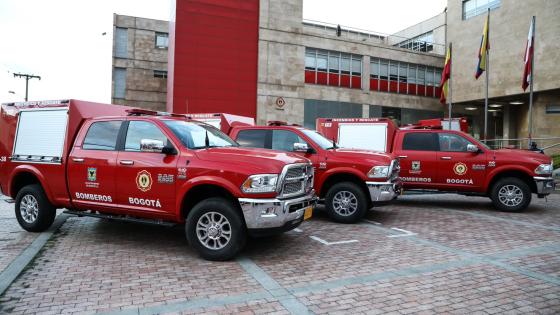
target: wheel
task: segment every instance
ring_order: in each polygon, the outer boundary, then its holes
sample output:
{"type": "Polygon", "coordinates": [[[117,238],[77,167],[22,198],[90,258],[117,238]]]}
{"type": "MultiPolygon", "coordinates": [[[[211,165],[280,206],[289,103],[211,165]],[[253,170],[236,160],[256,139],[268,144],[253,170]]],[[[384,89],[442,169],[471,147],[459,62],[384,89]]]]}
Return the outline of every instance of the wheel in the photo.
{"type": "Polygon", "coordinates": [[[491,193],[491,198],[495,207],[496,208],[502,211],[507,211],[514,212],[521,211],[527,208],[531,201],[532,195],[530,188],[524,181],[518,178],[511,177],[507,178],[504,178],[497,181],[492,188],[491,193]]]}
{"type": "Polygon", "coordinates": [[[333,185],[328,191],[325,198],[325,203],[327,212],[330,218],[335,221],[341,223],[354,223],[364,217],[366,212],[368,209],[368,203],[365,192],[357,184],[350,182],[344,182],[333,185]]]}
{"type": "Polygon", "coordinates": [[[246,241],[246,231],[241,216],[230,201],[222,198],[209,198],[198,203],[188,214],[185,226],[186,232],[186,236],[189,242],[202,257],[208,260],[218,261],[222,261],[231,259],[239,253],[244,246],[246,241]]]}
{"type": "Polygon", "coordinates": [[[15,213],[17,220],[21,227],[27,231],[34,232],[42,232],[49,228],[52,224],[56,215],[56,209],[49,201],[40,185],[35,184],[23,187],[17,194],[15,204],[15,213]]]}

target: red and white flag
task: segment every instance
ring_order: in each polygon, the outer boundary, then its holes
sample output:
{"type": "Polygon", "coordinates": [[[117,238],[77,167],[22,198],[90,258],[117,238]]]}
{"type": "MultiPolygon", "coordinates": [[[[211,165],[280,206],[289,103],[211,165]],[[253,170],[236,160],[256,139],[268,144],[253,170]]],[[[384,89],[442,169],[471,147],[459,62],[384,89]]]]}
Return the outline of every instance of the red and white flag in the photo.
{"type": "Polygon", "coordinates": [[[534,51],[534,17],[531,21],[525,52],[524,59],[524,71],[522,85],[523,90],[525,91],[527,87],[531,84],[532,74],[532,62],[534,51]]]}

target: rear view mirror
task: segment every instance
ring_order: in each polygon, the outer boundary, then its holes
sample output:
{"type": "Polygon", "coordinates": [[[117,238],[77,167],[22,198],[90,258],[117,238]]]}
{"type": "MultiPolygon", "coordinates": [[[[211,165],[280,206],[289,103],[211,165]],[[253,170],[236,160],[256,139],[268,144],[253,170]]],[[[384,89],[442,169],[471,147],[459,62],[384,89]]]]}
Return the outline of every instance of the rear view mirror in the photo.
{"type": "Polygon", "coordinates": [[[307,144],[305,143],[294,143],[293,146],[293,152],[298,152],[307,153],[309,152],[309,148],[307,144]]]}
{"type": "Polygon", "coordinates": [[[480,150],[477,146],[472,144],[468,144],[466,150],[467,148],[467,152],[478,153],[480,150]]]}
{"type": "Polygon", "coordinates": [[[163,141],[151,139],[142,139],[140,143],[140,150],[141,152],[162,153],[163,149],[164,149],[164,145],[163,141]]]}

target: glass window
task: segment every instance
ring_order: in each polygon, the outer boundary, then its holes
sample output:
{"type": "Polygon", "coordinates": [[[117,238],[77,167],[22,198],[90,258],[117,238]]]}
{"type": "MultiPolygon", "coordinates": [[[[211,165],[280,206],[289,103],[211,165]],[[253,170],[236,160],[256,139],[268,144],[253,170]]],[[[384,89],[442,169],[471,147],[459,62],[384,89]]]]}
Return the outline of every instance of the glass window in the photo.
{"type": "Polygon", "coordinates": [[[316,55],[315,51],[306,51],[305,60],[305,68],[308,70],[316,70],[316,55]]]}
{"type": "Polygon", "coordinates": [[[370,64],[371,72],[371,78],[373,78],[377,79],[379,76],[379,60],[377,59],[372,59],[370,64]]]}
{"type": "Polygon", "coordinates": [[[388,62],[385,60],[381,60],[380,69],[380,78],[384,80],[387,80],[388,78],[388,62]]]}
{"type": "Polygon", "coordinates": [[[361,75],[361,69],[362,63],[361,58],[352,57],[352,75],[357,75],[357,76],[361,75]]]}
{"type": "Polygon", "coordinates": [[[168,33],[162,33],[156,32],[155,43],[156,48],[168,48],[169,41],[168,40],[168,33]]]}
{"type": "Polygon", "coordinates": [[[339,71],[339,55],[335,55],[331,54],[329,56],[329,72],[332,73],[338,73],[339,71]]]}
{"type": "Polygon", "coordinates": [[[439,145],[437,133],[427,132],[414,132],[410,133],[405,133],[403,141],[403,150],[424,151],[438,151],[438,147],[439,145]]]}
{"type": "Polygon", "coordinates": [[[317,56],[317,67],[319,71],[327,72],[327,64],[328,62],[327,55],[319,54],[317,56]]]}
{"type": "Polygon", "coordinates": [[[348,55],[342,54],[341,59],[341,70],[342,74],[350,74],[350,56],[348,55]]]}
{"type": "Polygon", "coordinates": [[[426,75],[426,85],[431,86],[435,85],[434,84],[434,75],[433,68],[427,68],[426,75]]]}
{"type": "Polygon", "coordinates": [[[438,86],[440,85],[442,75],[442,71],[440,69],[436,69],[435,76],[435,85],[438,86]]]}
{"type": "Polygon", "coordinates": [[[164,122],[169,128],[186,147],[190,149],[200,149],[216,147],[224,147],[239,146],[236,142],[232,140],[226,135],[216,128],[206,124],[189,121],[175,120],[168,120],[164,122]],[[206,146],[206,139],[208,139],[208,146],[206,146]]]}
{"type": "Polygon", "coordinates": [[[472,143],[463,137],[456,134],[443,133],[439,133],[439,145],[441,151],[450,152],[467,152],[467,145],[472,143]]]}
{"type": "Polygon", "coordinates": [[[128,29],[126,28],[116,27],[115,32],[115,56],[121,58],[127,58],[128,54],[128,29]]]}
{"type": "Polygon", "coordinates": [[[399,82],[403,82],[406,83],[407,81],[407,64],[401,62],[399,66],[399,82]]]}
{"type": "Polygon", "coordinates": [[[546,114],[560,114],[560,105],[556,104],[547,104],[546,107],[546,114]]]}
{"type": "Polygon", "coordinates": [[[463,0],[463,20],[468,19],[475,16],[486,13],[488,9],[494,9],[499,8],[502,0],[463,0]]]}
{"type": "Polygon", "coordinates": [[[292,152],[294,143],[307,143],[298,136],[298,135],[291,131],[285,130],[272,130],[272,146],[271,148],[275,150],[286,151],[292,152]]]}
{"type": "Polygon", "coordinates": [[[300,130],[308,137],[317,145],[323,149],[328,149],[333,148],[333,141],[330,140],[326,138],[317,132],[313,130],[305,129],[300,130]]]}
{"type": "Polygon", "coordinates": [[[154,77],[159,78],[167,78],[167,71],[155,70],[154,69],[153,75],[154,77]]]}
{"type": "Polygon", "coordinates": [[[107,121],[105,122],[96,122],[91,125],[87,133],[82,146],[83,150],[104,150],[111,151],[116,149],[116,145],[119,131],[122,123],[121,121],[107,121]]]}
{"type": "Polygon", "coordinates": [[[168,140],[166,136],[162,133],[160,129],[152,123],[144,121],[130,121],[128,127],[124,151],[132,151],[139,152],[141,148],[140,144],[142,139],[158,140],[163,142],[165,146],[168,140]]]}
{"type": "Polygon", "coordinates": [[[421,85],[425,85],[425,67],[418,67],[417,78],[417,83],[421,85]]]}
{"type": "Polygon", "coordinates": [[[398,72],[397,62],[395,62],[391,61],[390,64],[389,71],[390,69],[390,79],[391,81],[395,81],[397,80],[397,76],[398,72]]]}
{"type": "Polygon", "coordinates": [[[408,74],[408,83],[416,84],[416,78],[417,66],[415,65],[409,65],[408,74]]]}
{"type": "Polygon", "coordinates": [[[113,77],[114,82],[112,83],[114,84],[113,89],[113,98],[125,99],[126,95],[126,77],[127,73],[126,68],[114,68],[113,77]]]}
{"type": "Polygon", "coordinates": [[[243,130],[239,131],[236,141],[243,147],[267,148],[266,144],[266,140],[269,130],[260,129],[262,130],[254,129],[256,130],[243,130]]]}

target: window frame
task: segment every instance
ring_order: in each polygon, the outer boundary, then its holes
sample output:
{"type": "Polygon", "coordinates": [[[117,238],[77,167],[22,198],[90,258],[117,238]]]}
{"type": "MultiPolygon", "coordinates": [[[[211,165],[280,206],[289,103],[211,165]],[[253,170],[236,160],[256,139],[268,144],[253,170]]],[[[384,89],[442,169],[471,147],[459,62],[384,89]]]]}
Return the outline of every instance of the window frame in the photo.
{"type": "Polygon", "coordinates": [[[250,148],[254,148],[271,149],[272,130],[270,129],[256,128],[249,128],[245,129],[240,129],[236,135],[235,141],[239,144],[240,147],[250,148]],[[264,139],[263,143],[265,145],[262,147],[249,146],[243,145],[239,142],[239,138],[242,133],[249,133],[251,132],[264,132],[264,139]]]}
{"type": "Polygon", "coordinates": [[[119,151],[120,140],[123,129],[125,121],[120,119],[118,120],[103,120],[93,121],[88,127],[81,142],[80,147],[81,150],[104,151],[119,151]],[[103,124],[106,123],[120,123],[120,124],[116,133],[114,149],[91,148],[87,148],[84,146],[88,145],[86,141],[90,132],[91,132],[94,125],[99,124],[103,124]]]}
{"type": "Polygon", "coordinates": [[[169,33],[161,32],[155,32],[155,39],[154,44],[155,48],[160,49],[168,49],[169,45],[169,33]],[[162,37],[166,38],[166,42],[165,45],[158,45],[158,38],[160,38],[162,37]]]}
{"type": "Polygon", "coordinates": [[[425,132],[408,132],[404,133],[404,134],[401,141],[401,150],[404,151],[428,152],[438,152],[440,151],[439,144],[439,136],[437,132],[429,131],[425,132]],[[408,136],[425,135],[423,134],[428,134],[432,136],[432,141],[434,141],[435,149],[436,150],[429,150],[415,149],[405,148],[405,145],[407,137],[408,136]]]}
{"type": "MultiPolygon", "coordinates": [[[[145,152],[141,151],[141,146],[140,144],[140,149],[138,151],[132,150],[127,150],[126,145],[126,143],[131,122],[140,122],[149,124],[153,126],[165,137],[167,141],[164,141],[164,146],[168,146],[173,145],[171,140],[170,139],[170,138],[163,129],[159,125],[154,123],[155,122],[144,120],[138,119],[134,119],[132,120],[127,120],[125,124],[125,127],[122,133],[123,133],[122,138],[122,142],[120,146],[118,151],[130,152],[135,153],[155,153],[153,152],[145,152]]],[[[157,140],[159,139],[150,139],[152,140],[157,140]]],[[[151,138],[143,138],[145,139],[149,139],[151,138]]]]}

